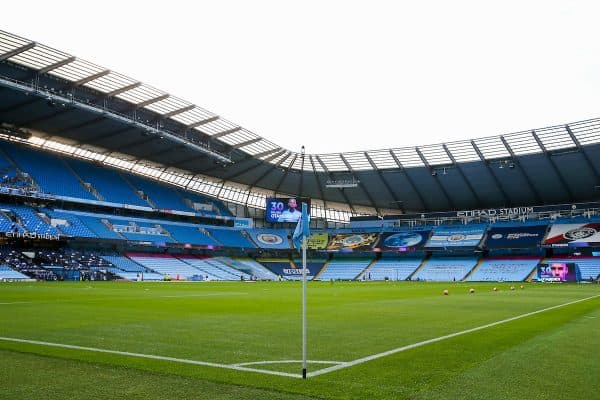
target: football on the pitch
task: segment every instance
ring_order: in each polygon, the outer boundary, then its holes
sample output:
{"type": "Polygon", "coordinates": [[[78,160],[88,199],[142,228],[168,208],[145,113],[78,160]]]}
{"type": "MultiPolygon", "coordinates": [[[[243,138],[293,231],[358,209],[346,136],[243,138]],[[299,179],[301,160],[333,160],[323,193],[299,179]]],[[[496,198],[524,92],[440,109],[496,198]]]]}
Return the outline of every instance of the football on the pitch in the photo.
{"type": "Polygon", "coordinates": [[[469,293],[473,294],[475,291],[475,289],[474,288],[470,288],[469,293]]]}
{"type": "Polygon", "coordinates": [[[497,291],[497,288],[495,287],[494,286],[493,291],[497,291]]]}
{"type": "Polygon", "coordinates": [[[449,295],[449,292],[446,288],[443,292],[444,295],[449,295]]]}

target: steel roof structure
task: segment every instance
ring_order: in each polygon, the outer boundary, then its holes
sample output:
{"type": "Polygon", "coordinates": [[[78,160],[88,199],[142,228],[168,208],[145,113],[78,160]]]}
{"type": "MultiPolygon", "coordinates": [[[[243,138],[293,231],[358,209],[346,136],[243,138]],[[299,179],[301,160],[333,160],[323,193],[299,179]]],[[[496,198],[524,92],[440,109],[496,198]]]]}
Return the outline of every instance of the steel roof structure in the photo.
{"type": "Polygon", "coordinates": [[[189,173],[212,177],[221,185],[220,191],[231,183],[245,193],[247,204],[253,192],[301,195],[321,200],[324,208],[341,205],[352,214],[383,214],[404,211],[433,211],[544,204],[596,200],[600,197],[600,118],[497,136],[424,146],[323,154],[303,154],[286,149],[208,110],[139,81],[63,52],[0,30],[0,121],[15,127],[36,130],[52,140],[108,154],[120,154],[189,173]],[[327,188],[331,183],[354,182],[354,187],[327,188]]]}

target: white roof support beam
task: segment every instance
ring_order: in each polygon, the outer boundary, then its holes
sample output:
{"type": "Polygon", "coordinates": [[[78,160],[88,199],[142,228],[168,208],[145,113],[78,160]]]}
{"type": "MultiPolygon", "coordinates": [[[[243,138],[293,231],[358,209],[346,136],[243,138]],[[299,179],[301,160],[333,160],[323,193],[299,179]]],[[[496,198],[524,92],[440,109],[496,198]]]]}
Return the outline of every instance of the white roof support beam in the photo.
{"type": "Polygon", "coordinates": [[[75,61],[77,57],[69,57],[69,58],[59,61],[53,64],[47,66],[38,70],[38,73],[47,73],[53,70],[61,67],[71,63],[75,61]]]}
{"type": "Polygon", "coordinates": [[[135,107],[139,109],[154,103],[167,99],[170,95],[169,94],[165,94],[163,95],[143,101],[139,103],[135,104],[135,107]]]}
{"type": "Polygon", "coordinates": [[[186,112],[191,110],[196,107],[193,104],[191,105],[174,110],[167,113],[163,114],[162,115],[163,118],[167,118],[186,112]]]}
{"type": "Polygon", "coordinates": [[[0,61],[2,61],[8,59],[12,57],[28,50],[31,49],[36,46],[36,42],[32,42],[12,50],[0,55],[0,61]]]}
{"type": "Polygon", "coordinates": [[[252,139],[233,145],[232,146],[232,147],[238,149],[255,143],[259,142],[264,139],[262,137],[259,137],[252,139]]]}
{"type": "Polygon", "coordinates": [[[107,75],[112,71],[109,70],[105,70],[81,79],[72,83],[76,86],[80,86],[97,79],[107,75]]]}
{"type": "Polygon", "coordinates": [[[213,116],[213,117],[199,121],[195,122],[191,124],[187,125],[187,129],[190,129],[203,125],[213,122],[217,121],[219,118],[219,116],[213,116]]]}
{"type": "Polygon", "coordinates": [[[112,91],[105,94],[105,96],[110,97],[112,97],[136,88],[142,85],[143,84],[139,81],[134,83],[112,91]]]}
{"type": "Polygon", "coordinates": [[[211,135],[212,140],[213,139],[222,137],[239,131],[243,128],[240,127],[237,127],[211,135]]]}

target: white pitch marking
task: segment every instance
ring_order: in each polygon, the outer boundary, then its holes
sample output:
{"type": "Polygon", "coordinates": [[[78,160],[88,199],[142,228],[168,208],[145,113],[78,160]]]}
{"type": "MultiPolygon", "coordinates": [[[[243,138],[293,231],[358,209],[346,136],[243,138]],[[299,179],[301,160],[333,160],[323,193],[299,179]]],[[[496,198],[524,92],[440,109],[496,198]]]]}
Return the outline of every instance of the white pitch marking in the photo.
{"type": "Polygon", "coordinates": [[[202,293],[198,294],[180,295],[167,295],[161,296],[159,297],[166,298],[175,298],[196,297],[201,297],[218,296],[239,295],[246,295],[249,293],[239,292],[231,292],[227,293],[202,293]]]}
{"type": "Polygon", "coordinates": [[[30,304],[33,302],[1,302],[0,305],[4,305],[19,304],[30,304]]]}
{"type": "Polygon", "coordinates": [[[312,372],[308,373],[306,377],[312,377],[343,369],[350,367],[380,358],[422,346],[451,338],[465,334],[474,332],[498,325],[502,324],[547,311],[599,297],[600,295],[595,295],[589,297],[538,310],[488,324],[435,338],[419,342],[380,353],[357,359],[342,364],[336,365],[312,372]]]}
{"type": "MultiPolygon", "coordinates": [[[[259,365],[270,364],[274,364],[297,363],[301,363],[303,360],[274,360],[270,361],[263,361],[249,362],[232,364],[230,365],[238,366],[259,365]]],[[[317,364],[343,364],[346,362],[337,361],[333,361],[311,360],[307,360],[308,363],[317,364]]]]}
{"type": "Polygon", "coordinates": [[[6,337],[0,337],[0,340],[5,341],[32,344],[45,346],[87,351],[120,355],[134,357],[151,359],[181,363],[221,368],[241,371],[252,372],[296,378],[302,378],[302,375],[275,371],[257,369],[240,366],[200,361],[170,357],[120,351],[97,348],[72,345],[48,342],[6,337]]]}

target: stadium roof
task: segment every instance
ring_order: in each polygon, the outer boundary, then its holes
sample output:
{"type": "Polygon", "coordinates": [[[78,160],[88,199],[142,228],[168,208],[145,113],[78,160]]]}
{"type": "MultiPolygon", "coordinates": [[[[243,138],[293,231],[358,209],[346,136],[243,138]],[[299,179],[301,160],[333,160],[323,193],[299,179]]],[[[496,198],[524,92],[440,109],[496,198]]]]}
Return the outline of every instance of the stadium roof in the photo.
{"type": "MultiPolygon", "coordinates": [[[[224,182],[234,182],[246,186],[248,192],[258,187],[277,194],[303,195],[329,202],[346,204],[353,214],[364,212],[433,211],[527,205],[594,200],[599,198],[600,119],[596,119],[491,137],[424,146],[323,154],[303,154],[286,149],[208,110],[130,77],[41,44],[0,30],[0,120],[18,127],[40,130],[56,140],[125,154],[194,173],[212,176],[224,182]]],[[[364,137],[352,138],[368,143],[368,132],[364,137]]]]}

